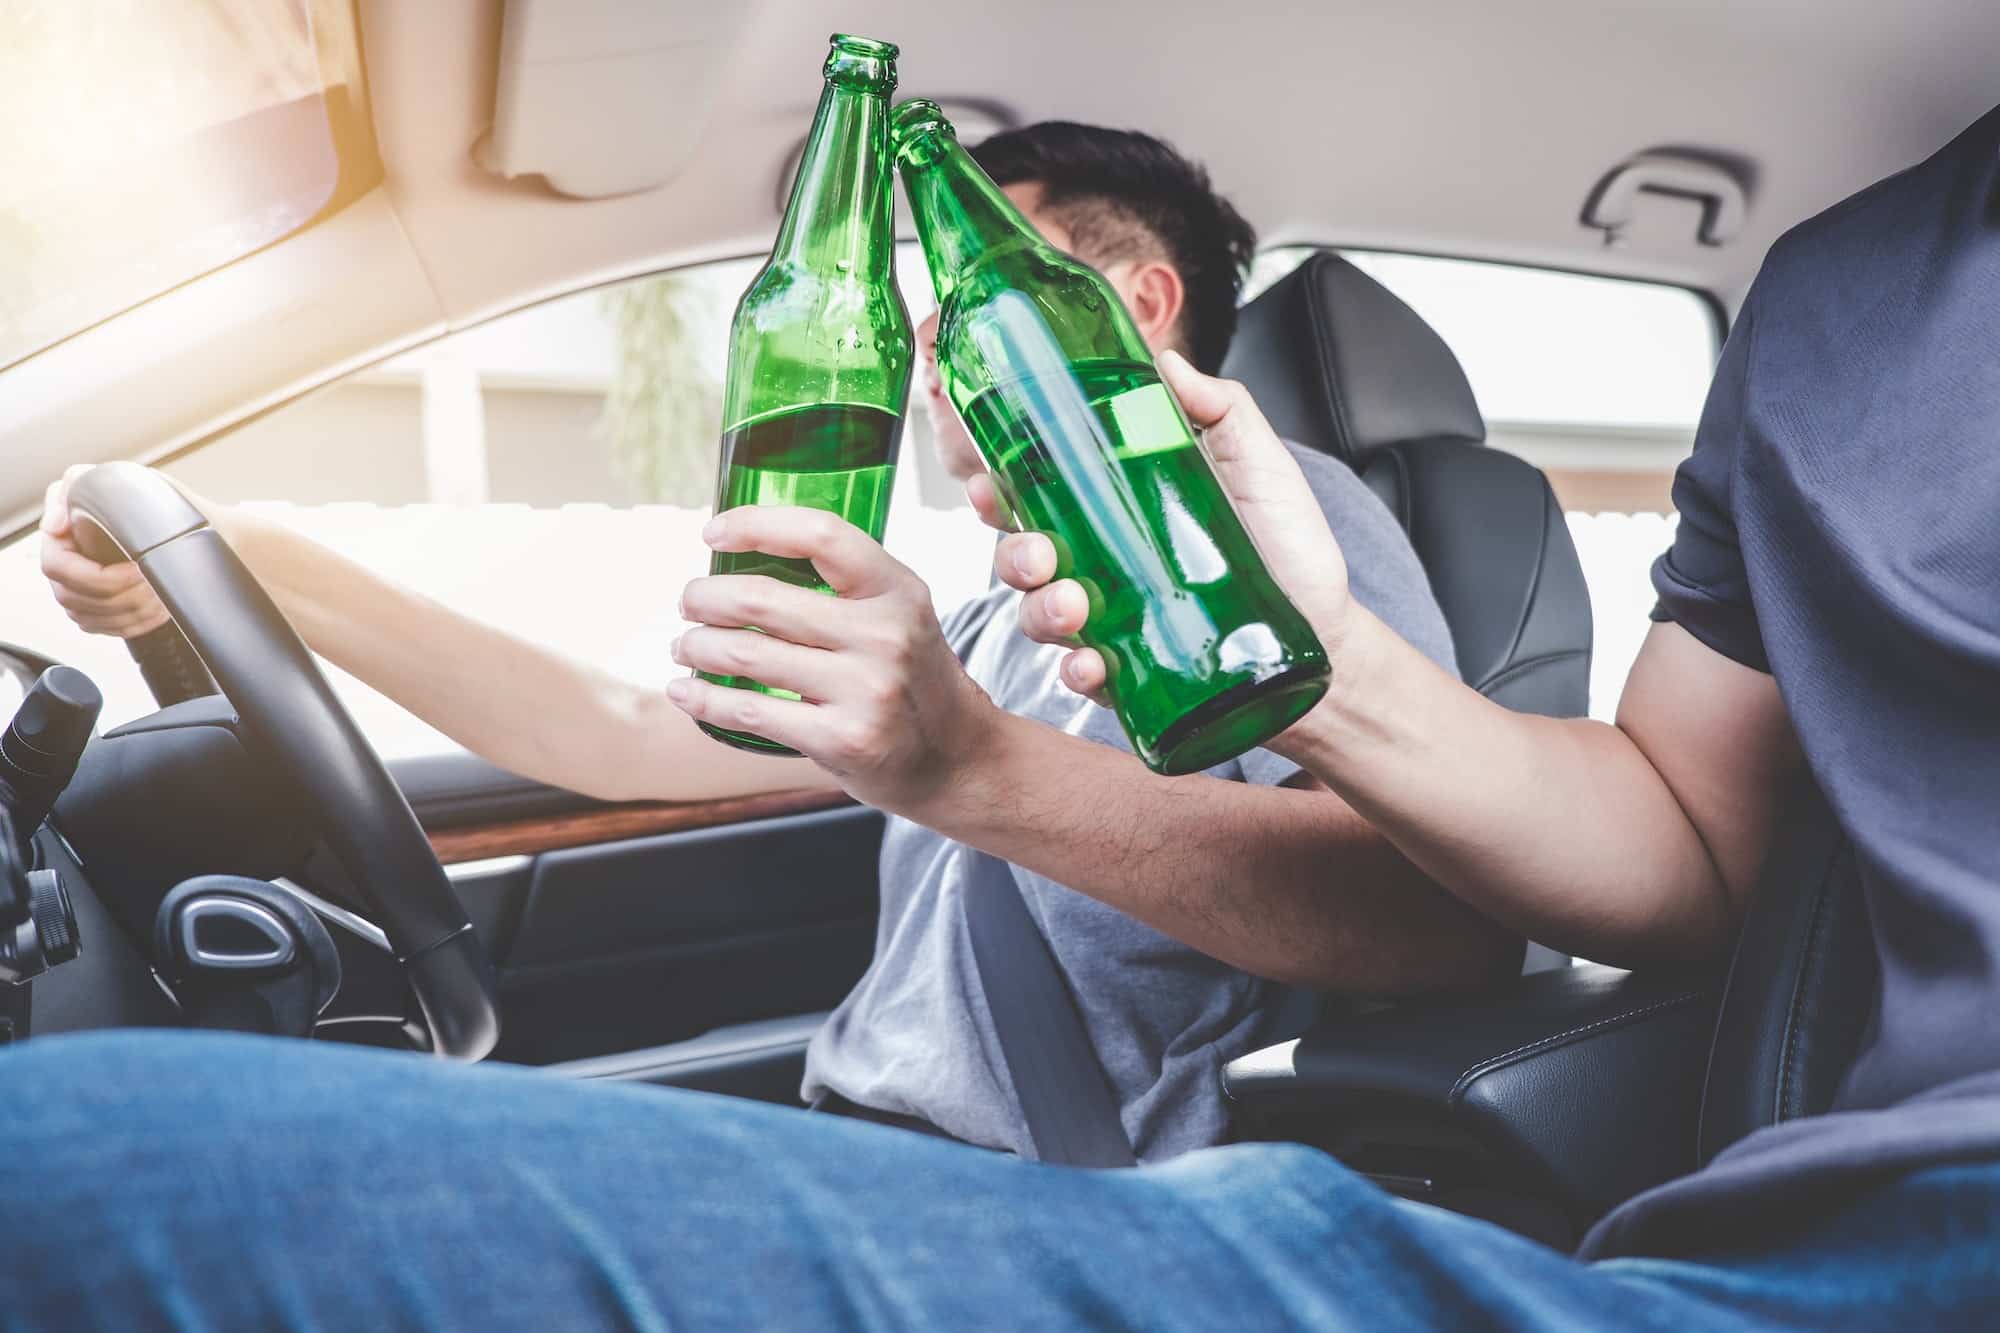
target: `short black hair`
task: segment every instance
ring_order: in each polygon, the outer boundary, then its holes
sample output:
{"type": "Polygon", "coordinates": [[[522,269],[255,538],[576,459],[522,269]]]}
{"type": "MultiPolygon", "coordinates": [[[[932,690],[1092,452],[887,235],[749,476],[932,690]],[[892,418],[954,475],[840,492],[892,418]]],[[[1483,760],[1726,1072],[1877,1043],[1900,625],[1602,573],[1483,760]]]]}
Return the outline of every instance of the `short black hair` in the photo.
{"type": "Polygon", "coordinates": [[[1237,302],[1257,242],[1253,227],[1213,188],[1206,170],[1163,141],[1148,134],[1052,120],[999,133],[970,148],[971,155],[997,184],[1035,183],[1043,187],[1043,205],[1069,229],[1081,259],[1099,265],[1146,256],[1148,239],[1178,272],[1186,291],[1180,331],[1191,361],[1204,372],[1217,373],[1235,331],[1237,302]]]}

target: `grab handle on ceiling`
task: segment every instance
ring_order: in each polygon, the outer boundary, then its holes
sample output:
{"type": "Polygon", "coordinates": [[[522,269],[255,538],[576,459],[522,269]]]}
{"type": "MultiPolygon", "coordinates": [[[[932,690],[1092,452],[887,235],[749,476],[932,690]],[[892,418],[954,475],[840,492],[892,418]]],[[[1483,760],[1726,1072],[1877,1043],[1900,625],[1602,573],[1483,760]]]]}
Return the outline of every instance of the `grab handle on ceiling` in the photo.
{"type": "Polygon", "coordinates": [[[1606,245],[1616,244],[1632,221],[1640,192],[1648,191],[1695,199],[1703,205],[1703,217],[1696,237],[1702,245],[1721,246],[1740,233],[1747,211],[1747,191],[1737,174],[1717,162],[1677,153],[1647,152],[1610,171],[1592,191],[1582,214],[1582,224],[1604,231],[1606,245]]]}

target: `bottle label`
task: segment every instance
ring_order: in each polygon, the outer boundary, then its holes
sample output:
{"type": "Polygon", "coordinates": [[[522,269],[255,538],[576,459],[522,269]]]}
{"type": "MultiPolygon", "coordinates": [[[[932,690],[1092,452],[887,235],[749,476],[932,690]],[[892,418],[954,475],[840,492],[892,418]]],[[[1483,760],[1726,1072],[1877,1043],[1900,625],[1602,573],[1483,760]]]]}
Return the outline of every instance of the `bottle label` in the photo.
{"type": "Polygon", "coordinates": [[[1166,385],[1156,382],[1129,390],[1110,398],[1106,404],[1112,416],[1118,442],[1116,455],[1127,460],[1184,447],[1191,443],[1190,434],[1166,385]]]}

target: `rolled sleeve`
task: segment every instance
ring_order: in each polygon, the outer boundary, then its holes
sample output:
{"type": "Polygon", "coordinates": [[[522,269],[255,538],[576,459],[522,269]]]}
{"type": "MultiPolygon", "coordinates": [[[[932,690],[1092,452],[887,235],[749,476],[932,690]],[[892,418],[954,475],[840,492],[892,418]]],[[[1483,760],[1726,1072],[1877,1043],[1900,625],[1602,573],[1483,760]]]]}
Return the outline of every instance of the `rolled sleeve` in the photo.
{"type": "Polygon", "coordinates": [[[1680,520],[1672,546],[1652,565],[1652,580],[1658,599],[1652,613],[1653,620],[1679,624],[1707,647],[1748,667],[1770,671],[1739,543],[1732,505],[1734,479],[1747,419],[1746,408],[1756,336],[1755,292],[1723,349],[1700,423],[1693,452],[1677,471],[1672,494],[1680,520]]]}

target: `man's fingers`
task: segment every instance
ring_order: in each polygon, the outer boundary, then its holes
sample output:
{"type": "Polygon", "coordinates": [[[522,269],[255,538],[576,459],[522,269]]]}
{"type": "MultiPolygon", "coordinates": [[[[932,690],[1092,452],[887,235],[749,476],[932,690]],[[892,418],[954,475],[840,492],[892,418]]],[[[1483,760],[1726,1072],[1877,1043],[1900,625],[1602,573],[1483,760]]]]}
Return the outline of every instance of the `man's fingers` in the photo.
{"type": "Polygon", "coordinates": [[[822,748],[827,724],[818,705],[772,697],[753,690],[721,686],[690,677],[673,680],[666,688],[670,701],[697,721],[728,730],[750,733],[809,755],[822,748]]]}
{"type": "Polygon", "coordinates": [[[1159,355],[1155,362],[1163,380],[1174,394],[1193,425],[1201,429],[1208,429],[1220,423],[1240,399],[1248,399],[1239,384],[1203,374],[1193,367],[1179,352],[1169,349],[1159,355]]]}
{"type": "Polygon", "coordinates": [[[854,597],[877,595],[916,577],[856,526],[830,513],[816,509],[788,506],[744,506],[716,515],[703,530],[703,539],[712,549],[722,552],[759,552],[785,558],[809,560],[835,592],[854,597]]]}
{"type": "Polygon", "coordinates": [[[52,594],[60,606],[73,615],[87,615],[103,617],[133,617],[152,614],[160,606],[148,587],[107,597],[91,595],[59,583],[51,585],[52,594]]]}
{"type": "Polygon", "coordinates": [[[1083,628],[1088,617],[1089,600],[1082,586],[1074,580],[1063,580],[1030,593],[1023,598],[1019,614],[1020,628],[1026,636],[1038,642],[1053,644],[1070,643],[1083,628]]]}
{"type": "Polygon", "coordinates": [[[1103,691],[1109,677],[1102,657],[1095,649],[1083,648],[1068,653],[1060,668],[1060,677],[1064,685],[1076,693],[1087,697],[1101,706],[1110,707],[1103,691]]]}
{"type": "Polygon", "coordinates": [[[70,531],[70,517],[67,499],[69,489],[76,479],[95,464],[76,464],[68,467],[60,478],[48,486],[45,492],[45,502],[40,524],[42,531],[52,536],[64,536],[70,531]]]}
{"type": "Polygon", "coordinates": [[[153,612],[109,618],[87,617],[73,617],[73,622],[87,633],[123,639],[137,638],[168,622],[165,610],[156,608],[153,612]]]}
{"type": "Polygon", "coordinates": [[[815,701],[829,698],[852,672],[837,654],[821,648],[801,646],[754,630],[696,626],[682,635],[670,649],[674,661],[693,669],[718,675],[747,678],[775,688],[789,690],[815,701]]]}
{"type": "Polygon", "coordinates": [[[69,527],[66,480],[60,479],[49,484],[45,491],[45,499],[39,525],[42,532],[48,537],[60,537],[67,534],[69,527]]]}
{"type": "Polygon", "coordinates": [[[125,560],[111,565],[101,565],[78,552],[65,538],[44,539],[40,554],[43,574],[51,580],[85,596],[113,598],[144,589],[150,596],[150,587],[134,563],[125,560]]]}
{"type": "Polygon", "coordinates": [[[680,607],[684,619],[716,627],[756,629],[800,645],[818,648],[848,647],[847,627],[854,622],[855,606],[836,597],[797,587],[766,575],[707,575],[690,581],[682,595],[680,607]]]}
{"type": "Polygon", "coordinates": [[[1204,431],[1204,447],[1216,463],[1285,466],[1291,461],[1277,435],[1246,388],[1240,382],[1208,376],[1194,369],[1179,353],[1170,350],[1161,354],[1158,363],[1163,379],[1173,391],[1193,425],[1204,431]]]}
{"type": "Polygon", "coordinates": [[[167,622],[168,617],[164,609],[156,604],[150,607],[135,611],[106,612],[94,606],[78,610],[64,607],[71,621],[86,633],[125,638],[137,637],[167,622]]]}
{"type": "Polygon", "coordinates": [[[1030,592],[1042,587],[1056,576],[1057,560],[1054,544],[1046,535],[1038,533],[1022,533],[1003,538],[996,548],[994,564],[995,574],[1007,585],[1023,592],[1030,592]]]}
{"type": "Polygon", "coordinates": [[[977,473],[966,481],[966,491],[968,498],[979,517],[986,525],[1004,533],[1015,532],[1016,526],[989,473],[977,473]]]}

